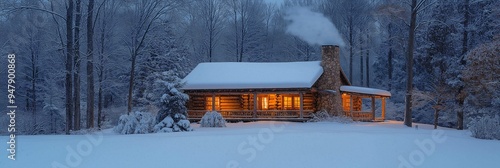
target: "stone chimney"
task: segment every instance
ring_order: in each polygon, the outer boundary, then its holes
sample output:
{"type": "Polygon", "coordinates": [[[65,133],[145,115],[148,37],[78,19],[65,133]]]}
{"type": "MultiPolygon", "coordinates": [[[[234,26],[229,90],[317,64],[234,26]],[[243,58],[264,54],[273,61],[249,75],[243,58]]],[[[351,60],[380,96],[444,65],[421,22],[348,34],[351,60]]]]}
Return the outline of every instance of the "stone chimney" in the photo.
{"type": "Polygon", "coordinates": [[[318,92],[317,101],[317,110],[325,110],[329,113],[335,115],[342,115],[342,103],[340,91],[341,81],[340,75],[341,71],[340,60],[340,50],[338,46],[332,45],[322,45],[322,56],[321,65],[323,68],[323,73],[317,82],[317,88],[318,92]]]}

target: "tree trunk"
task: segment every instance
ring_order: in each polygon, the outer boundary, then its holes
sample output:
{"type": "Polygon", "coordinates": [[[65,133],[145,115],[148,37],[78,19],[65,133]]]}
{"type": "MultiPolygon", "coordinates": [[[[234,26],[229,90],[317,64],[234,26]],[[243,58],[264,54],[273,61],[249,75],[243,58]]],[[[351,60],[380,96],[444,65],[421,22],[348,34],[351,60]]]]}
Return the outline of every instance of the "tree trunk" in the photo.
{"type": "MultiPolygon", "coordinates": [[[[469,9],[469,0],[465,0],[464,5],[464,18],[463,25],[464,29],[463,33],[462,50],[462,58],[460,62],[460,63],[463,66],[467,65],[466,64],[465,54],[466,54],[468,50],[468,26],[470,18],[469,9]]],[[[464,88],[462,86],[457,93],[460,95],[457,101],[459,110],[457,112],[457,129],[462,131],[463,127],[463,106],[465,98],[464,92],[464,88]]],[[[459,78],[460,81],[463,81],[463,78],[459,78]]]]}
{"type": "Polygon", "coordinates": [[[364,42],[362,38],[362,35],[360,35],[360,53],[359,51],[360,57],[360,86],[365,86],[363,85],[364,83],[364,62],[363,64],[364,58],[363,60],[364,47],[363,49],[364,42]]]}
{"type": "Polygon", "coordinates": [[[408,47],[407,56],[407,83],[406,98],[406,102],[405,117],[404,124],[409,127],[412,127],[412,106],[413,74],[413,59],[414,43],[416,24],[417,10],[416,8],[417,4],[417,0],[412,0],[411,9],[411,17],[409,31],[408,47]]]}
{"type": "Polygon", "coordinates": [[[437,109],[435,109],[434,116],[434,129],[437,129],[438,123],[439,110],[437,109]]]}
{"type": "Polygon", "coordinates": [[[349,51],[350,49],[349,55],[349,81],[352,82],[353,82],[352,78],[353,74],[353,31],[352,18],[351,16],[348,23],[349,31],[349,51]]]}
{"type": "MultiPolygon", "coordinates": [[[[459,92],[457,97],[458,99],[458,103],[459,107],[457,111],[457,129],[459,130],[463,130],[464,127],[463,122],[463,116],[464,118],[463,110],[465,99],[466,97],[464,88],[463,86],[459,88],[458,91],[459,92]]],[[[462,80],[461,77],[460,80],[462,80]]]]}
{"type": "Polygon", "coordinates": [[[134,85],[135,71],[136,59],[137,55],[135,51],[132,53],[131,60],[131,66],[129,82],[128,97],[128,103],[127,114],[129,114],[131,112],[132,108],[132,94],[134,85]]]}
{"type": "MultiPolygon", "coordinates": [[[[463,125],[463,121],[464,115],[463,117],[463,112],[462,110],[464,109],[459,109],[457,113],[457,129],[459,130],[463,130],[464,126],[463,125]]],[[[463,107],[463,105],[460,106],[463,107]]]]}
{"type": "Polygon", "coordinates": [[[135,11],[140,13],[139,24],[140,22],[139,26],[133,31],[135,32],[132,38],[133,44],[131,52],[131,63],[129,83],[128,98],[128,108],[127,115],[131,112],[133,104],[132,100],[133,96],[132,94],[133,92],[135,77],[135,70],[137,57],[140,53],[141,50],[144,46],[145,41],[148,34],[151,29],[153,24],[155,20],[159,18],[164,8],[163,7],[158,11],[151,15],[143,14],[153,11],[157,8],[160,1],[156,1],[151,4],[151,9],[144,9],[140,11],[135,11]]]}
{"type": "MultiPolygon", "coordinates": [[[[35,51],[31,51],[31,92],[32,92],[30,96],[32,102],[30,106],[29,105],[29,110],[32,110],[33,120],[33,124],[34,130],[36,129],[37,125],[36,113],[37,109],[37,94],[36,85],[37,81],[36,80],[38,76],[38,72],[36,63],[38,56],[33,52],[35,51]]],[[[34,48],[30,49],[33,50],[33,49],[34,48]]],[[[28,103],[30,102],[28,101],[27,101],[28,103]]]]}
{"type": "MultiPolygon", "coordinates": [[[[97,121],[98,127],[100,130],[102,125],[102,121],[103,99],[103,89],[104,71],[105,67],[104,64],[105,63],[104,58],[105,38],[106,28],[107,23],[106,20],[106,12],[103,12],[102,21],[102,25],[100,37],[100,46],[99,63],[100,61],[99,67],[99,71],[98,76],[99,80],[98,97],[98,108],[97,121]]],[[[106,3],[103,3],[104,7],[102,8],[106,9],[106,3]]]]}
{"type": "Polygon", "coordinates": [[[98,96],[98,102],[97,107],[98,105],[97,123],[98,128],[101,129],[102,123],[102,113],[103,105],[102,100],[103,102],[102,89],[102,83],[103,83],[102,79],[102,75],[103,71],[102,70],[98,73],[100,73],[99,81],[98,96]]]}
{"type": "Polygon", "coordinates": [[[71,128],[72,130],[72,121],[73,109],[72,98],[73,100],[72,93],[72,77],[73,61],[72,57],[73,53],[73,36],[72,32],[73,24],[73,0],[69,0],[68,3],[68,7],[66,13],[66,36],[67,40],[66,47],[66,62],[65,89],[65,97],[66,119],[66,124],[65,133],[69,135],[71,128]]]}
{"type": "Polygon", "coordinates": [[[366,69],[366,86],[369,87],[370,87],[370,72],[369,68],[370,64],[369,56],[370,52],[369,47],[369,40],[370,38],[368,32],[367,34],[366,33],[367,37],[366,43],[367,45],[366,50],[365,54],[366,52],[366,63],[365,61],[366,69]]]}
{"type": "Polygon", "coordinates": [[[392,29],[392,25],[390,22],[388,26],[389,41],[389,45],[388,60],[388,89],[391,90],[392,85],[393,61],[392,40],[392,32],[391,27],[392,29]]]}
{"type": "Polygon", "coordinates": [[[87,129],[95,127],[94,126],[94,76],[93,67],[94,69],[93,60],[94,62],[93,55],[93,37],[94,33],[93,26],[93,14],[94,0],[89,0],[87,14],[88,14],[87,19],[87,129]]]}
{"type": "Polygon", "coordinates": [[[215,13],[215,6],[214,1],[211,0],[207,2],[208,4],[208,12],[207,12],[209,16],[207,17],[209,17],[207,22],[208,22],[209,43],[208,48],[208,52],[209,62],[212,62],[212,54],[214,47],[213,48],[214,32],[214,17],[216,17],[214,13],[215,13]]]}
{"type": "Polygon", "coordinates": [[[239,55],[240,59],[239,62],[242,62],[243,61],[244,45],[246,33],[245,32],[245,23],[244,19],[246,19],[245,17],[245,13],[244,13],[245,11],[243,9],[243,5],[242,8],[240,12],[241,14],[240,13],[241,21],[241,36],[240,47],[239,45],[240,49],[240,57],[239,55]]]}
{"type": "Polygon", "coordinates": [[[74,104],[75,102],[74,110],[75,108],[74,115],[74,129],[79,131],[81,126],[80,122],[81,118],[80,105],[80,99],[81,95],[80,88],[81,87],[80,76],[79,77],[81,63],[80,58],[80,49],[79,51],[80,45],[80,34],[81,12],[81,0],[76,0],[75,26],[74,35],[74,63],[75,67],[74,76],[74,104]]]}
{"type": "Polygon", "coordinates": [[[237,58],[236,61],[239,62],[240,62],[239,48],[238,35],[238,30],[237,13],[237,7],[236,0],[231,1],[233,2],[233,10],[234,18],[235,38],[235,43],[236,47],[235,45],[236,52],[235,54],[237,58]]]}
{"type": "Polygon", "coordinates": [[[468,32],[469,16],[470,18],[469,11],[469,0],[465,0],[464,7],[464,14],[463,29],[464,29],[463,33],[462,50],[462,55],[465,55],[468,50],[468,32]]]}

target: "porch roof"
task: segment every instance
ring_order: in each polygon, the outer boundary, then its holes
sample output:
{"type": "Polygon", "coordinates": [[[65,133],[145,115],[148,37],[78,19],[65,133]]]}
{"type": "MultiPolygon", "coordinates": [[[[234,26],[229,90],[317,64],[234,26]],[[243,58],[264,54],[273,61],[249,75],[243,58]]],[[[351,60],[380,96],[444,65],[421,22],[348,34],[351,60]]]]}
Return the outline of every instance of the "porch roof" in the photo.
{"type": "Polygon", "coordinates": [[[340,89],[340,91],[345,92],[356,93],[363,94],[380,96],[385,97],[390,97],[391,95],[391,93],[385,90],[371,88],[354,86],[341,86],[340,89]]]}
{"type": "Polygon", "coordinates": [[[202,63],[198,64],[190,74],[183,79],[185,83],[183,90],[197,90],[220,89],[255,89],[288,88],[311,88],[324,71],[320,64],[320,61],[308,61],[306,62],[274,62],[270,63],[240,62],[222,62],[202,63]]]}

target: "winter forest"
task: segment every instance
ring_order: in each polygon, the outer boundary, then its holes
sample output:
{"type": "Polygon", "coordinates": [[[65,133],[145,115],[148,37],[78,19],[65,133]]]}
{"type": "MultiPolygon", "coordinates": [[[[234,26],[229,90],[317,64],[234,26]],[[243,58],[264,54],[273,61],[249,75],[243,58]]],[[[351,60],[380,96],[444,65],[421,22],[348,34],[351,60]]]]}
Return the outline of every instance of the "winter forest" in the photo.
{"type": "MultiPolygon", "coordinates": [[[[0,75],[2,80],[0,88],[7,88],[7,56],[13,52],[16,56],[16,78],[17,134],[64,134],[71,130],[106,128],[116,125],[120,115],[138,111],[150,111],[156,114],[159,109],[158,87],[155,81],[159,79],[167,81],[162,87],[176,89],[178,81],[186,76],[199,62],[280,62],[321,60],[321,44],[313,44],[291,34],[288,28],[290,21],[287,16],[294,12],[293,7],[301,6],[325,16],[337,27],[344,44],[340,49],[342,68],[353,85],[378,88],[390,91],[393,95],[387,103],[388,119],[403,120],[409,108],[414,122],[433,124],[437,117],[438,125],[451,128],[464,129],[475,124],[494,123],[498,126],[500,108],[500,1],[491,0],[275,0],[96,0],[2,0],[0,4],[0,75]]],[[[7,113],[7,89],[0,89],[2,114],[7,113]]],[[[0,125],[8,125],[8,115],[1,115],[0,125]]],[[[6,134],[7,129],[1,129],[0,134],[6,134]]]]}

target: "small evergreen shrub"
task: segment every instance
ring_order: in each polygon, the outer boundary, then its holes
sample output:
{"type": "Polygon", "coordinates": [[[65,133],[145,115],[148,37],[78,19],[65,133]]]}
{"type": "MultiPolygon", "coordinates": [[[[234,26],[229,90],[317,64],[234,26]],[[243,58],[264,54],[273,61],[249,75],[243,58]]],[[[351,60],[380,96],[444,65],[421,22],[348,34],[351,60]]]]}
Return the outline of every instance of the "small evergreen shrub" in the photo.
{"type": "Polygon", "coordinates": [[[482,117],[475,119],[469,123],[469,129],[471,132],[473,137],[480,139],[496,139],[500,140],[500,119],[499,115],[494,117],[482,117]]]}
{"type": "Polygon", "coordinates": [[[154,126],[154,132],[158,133],[159,132],[165,133],[166,132],[175,132],[186,131],[190,131],[194,130],[190,127],[190,123],[189,120],[187,120],[186,116],[183,115],[178,113],[179,114],[175,114],[174,117],[169,116],[171,115],[166,116],[166,117],[154,126]]]}
{"type": "Polygon", "coordinates": [[[226,127],[226,122],[222,115],[219,112],[215,111],[209,111],[205,113],[200,122],[201,125],[199,126],[204,127],[226,127]]]}
{"type": "Polygon", "coordinates": [[[326,110],[323,110],[316,112],[312,114],[312,119],[308,121],[313,122],[320,122],[325,121],[330,122],[347,123],[351,123],[353,122],[352,118],[348,117],[341,115],[343,116],[337,116],[329,114],[326,110]]]}
{"type": "Polygon", "coordinates": [[[119,119],[118,124],[115,128],[114,126],[114,131],[121,134],[144,134],[152,132],[155,121],[154,117],[151,113],[147,112],[134,112],[134,113],[122,115],[119,119]]]}

